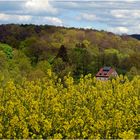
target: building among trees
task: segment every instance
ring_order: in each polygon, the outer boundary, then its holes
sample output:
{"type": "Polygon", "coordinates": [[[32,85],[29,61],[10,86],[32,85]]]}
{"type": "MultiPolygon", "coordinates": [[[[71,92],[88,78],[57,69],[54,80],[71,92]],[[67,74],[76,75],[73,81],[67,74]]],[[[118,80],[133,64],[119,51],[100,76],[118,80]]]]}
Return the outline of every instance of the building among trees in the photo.
{"type": "Polygon", "coordinates": [[[96,78],[99,80],[107,80],[112,77],[117,77],[118,75],[115,69],[114,69],[110,67],[103,67],[103,69],[102,67],[96,75],[96,78]]]}

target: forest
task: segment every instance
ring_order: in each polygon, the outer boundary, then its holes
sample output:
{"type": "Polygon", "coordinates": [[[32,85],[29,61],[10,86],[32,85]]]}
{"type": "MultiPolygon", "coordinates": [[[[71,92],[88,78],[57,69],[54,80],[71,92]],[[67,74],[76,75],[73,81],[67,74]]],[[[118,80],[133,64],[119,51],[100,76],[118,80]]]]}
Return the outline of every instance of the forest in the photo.
{"type": "Polygon", "coordinates": [[[24,25],[8,24],[6,25],[0,25],[0,139],[4,138],[9,139],[64,139],[69,138],[76,139],[76,138],[83,139],[139,139],[140,137],[140,102],[139,104],[140,96],[140,41],[128,35],[117,35],[110,32],[94,30],[92,29],[83,29],[60,27],[45,25],[24,25]],[[97,80],[95,76],[99,69],[104,66],[109,66],[115,68],[119,75],[116,79],[111,79],[105,82],[97,80]]]}
{"type": "Polygon", "coordinates": [[[61,78],[65,76],[70,72],[73,77],[77,79],[82,75],[85,75],[90,73],[94,76],[102,66],[110,66],[116,69],[116,71],[120,74],[126,75],[130,78],[140,73],[140,41],[129,36],[125,35],[120,36],[109,32],[93,30],[89,29],[82,29],[59,27],[44,25],[39,26],[35,25],[21,25],[9,24],[7,25],[0,25],[0,59],[1,64],[0,68],[1,74],[8,78],[8,77],[13,78],[18,81],[22,76],[26,77],[31,80],[35,78],[41,78],[45,76],[47,69],[53,69],[51,70],[60,76],[61,78]]]}

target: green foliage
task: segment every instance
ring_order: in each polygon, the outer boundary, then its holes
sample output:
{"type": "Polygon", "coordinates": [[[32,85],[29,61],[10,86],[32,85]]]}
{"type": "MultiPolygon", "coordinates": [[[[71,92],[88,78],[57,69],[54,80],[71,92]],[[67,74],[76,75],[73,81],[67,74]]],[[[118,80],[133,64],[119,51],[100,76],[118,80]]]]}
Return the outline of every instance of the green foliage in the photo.
{"type": "MultiPolygon", "coordinates": [[[[104,31],[100,31],[88,29],[89,30],[71,28],[59,27],[44,25],[46,26],[24,25],[16,25],[12,25],[8,25],[0,26],[1,34],[0,41],[9,44],[0,44],[0,51],[3,51],[6,55],[8,59],[12,59],[14,50],[22,51],[26,56],[18,56],[24,58],[20,60],[24,66],[18,66],[22,64],[17,64],[17,62],[10,62],[17,66],[15,66],[16,71],[26,76],[29,74],[28,69],[39,69],[44,72],[39,63],[45,61],[49,63],[45,68],[49,66],[59,75],[65,75],[68,71],[72,71],[71,72],[75,78],[79,78],[81,74],[85,75],[89,73],[96,74],[99,69],[105,65],[114,67],[120,74],[125,74],[130,71],[133,66],[138,70],[137,75],[140,71],[140,41],[133,39],[126,35],[121,36],[110,33],[104,31]],[[9,46],[11,44],[14,49],[9,46]],[[60,58],[63,60],[56,60],[60,58]],[[22,70],[20,69],[26,69],[28,70],[22,70]]],[[[46,65],[48,64],[41,64],[42,65],[46,65]]]]}
{"type": "Polygon", "coordinates": [[[26,77],[31,70],[32,69],[30,59],[21,51],[14,51],[14,55],[12,61],[11,59],[11,64],[15,64],[15,65],[19,70],[21,75],[25,77],[26,77]]]}
{"type": "Polygon", "coordinates": [[[2,70],[6,68],[7,63],[7,59],[6,54],[2,51],[0,51],[0,69],[2,70]]]}
{"type": "Polygon", "coordinates": [[[56,57],[56,58],[60,58],[64,61],[67,62],[68,60],[67,50],[65,46],[63,45],[61,45],[61,46],[56,57]]]}
{"type": "Polygon", "coordinates": [[[56,58],[58,59],[55,59],[53,65],[52,66],[54,71],[58,74],[62,72],[65,68],[66,67],[66,63],[60,58],[56,58]]]}
{"type": "Polygon", "coordinates": [[[74,64],[75,69],[74,70],[74,75],[76,76],[80,76],[81,74],[85,74],[84,75],[88,73],[89,73],[89,69],[88,68],[89,66],[92,62],[92,57],[90,53],[88,52],[86,48],[82,48],[76,47],[76,48],[70,51],[69,54],[70,62],[73,66],[74,64]]]}
{"type": "Polygon", "coordinates": [[[45,73],[47,73],[48,69],[51,69],[51,66],[49,62],[45,60],[43,61],[41,61],[37,64],[36,69],[40,69],[41,70],[45,73]]]}
{"type": "Polygon", "coordinates": [[[130,70],[131,71],[127,72],[127,74],[128,78],[132,80],[133,78],[134,77],[138,75],[138,71],[136,67],[133,66],[130,70]]]}
{"type": "Polygon", "coordinates": [[[0,43],[0,51],[3,51],[6,55],[8,59],[11,59],[13,56],[13,51],[12,47],[6,44],[4,44],[0,43]]]}
{"type": "Polygon", "coordinates": [[[88,48],[90,44],[91,43],[87,40],[83,40],[83,42],[82,43],[85,48],[88,48]]]}

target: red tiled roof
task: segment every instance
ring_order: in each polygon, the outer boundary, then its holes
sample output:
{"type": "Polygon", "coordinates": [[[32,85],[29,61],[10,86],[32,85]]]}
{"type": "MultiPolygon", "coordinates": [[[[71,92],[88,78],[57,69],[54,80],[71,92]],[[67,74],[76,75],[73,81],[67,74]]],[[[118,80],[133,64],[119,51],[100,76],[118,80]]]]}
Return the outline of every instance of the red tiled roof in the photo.
{"type": "Polygon", "coordinates": [[[109,77],[112,73],[113,71],[114,73],[114,69],[111,68],[107,71],[103,70],[105,69],[103,68],[102,67],[96,75],[96,77],[109,77]]]}

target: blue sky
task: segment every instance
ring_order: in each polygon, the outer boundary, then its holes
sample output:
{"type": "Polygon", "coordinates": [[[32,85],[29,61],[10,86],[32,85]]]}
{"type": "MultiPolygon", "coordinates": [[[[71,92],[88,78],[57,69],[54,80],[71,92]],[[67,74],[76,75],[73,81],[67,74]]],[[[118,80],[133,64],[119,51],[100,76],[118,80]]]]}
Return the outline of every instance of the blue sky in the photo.
{"type": "Polygon", "coordinates": [[[0,0],[0,24],[16,23],[23,24],[31,24],[29,23],[41,25],[42,24],[47,24],[60,26],[84,28],[92,28],[94,29],[110,31],[119,34],[129,34],[140,33],[140,0],[0,0]]]}

